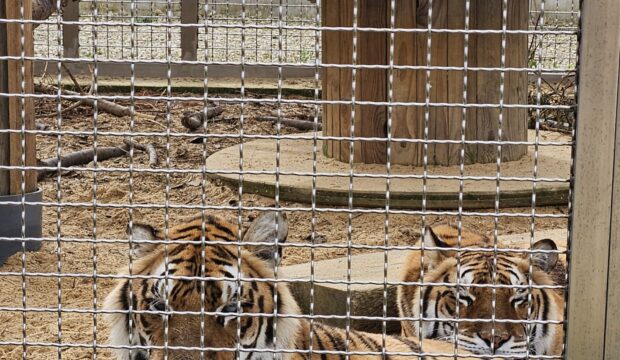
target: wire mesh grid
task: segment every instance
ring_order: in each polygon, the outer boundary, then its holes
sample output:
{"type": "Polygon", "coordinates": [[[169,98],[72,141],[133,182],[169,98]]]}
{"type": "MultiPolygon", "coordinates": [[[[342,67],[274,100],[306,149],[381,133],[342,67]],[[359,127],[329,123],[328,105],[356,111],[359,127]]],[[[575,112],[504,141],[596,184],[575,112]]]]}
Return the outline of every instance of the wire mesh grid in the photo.
{"type": "Polygon", "coordinates": [[[0,63],[18,65],[20,84],[1,93],[19,111],[18,122],[0,127],[0,134],[18,150],[17,162],[0,163],[1,171],[19,180],[15,198],[0,197],[0,206],[12,206],[19,232],[0,237],[0,245],[19,244],[19,250],[0,267],[0,319],[6,326],[0,332],[0,358],[72,359],[77,358],[123,359],[281,358],[295,353],[307,357],[371,355],[379,357],[441,353],[446,358],[562,358],[570,189],[575,101],[575,72],[579,11],[575,1],[531,1],[528,9],[515,0],[493,1],[496,12],[488,12],[476,0],[405,2],[352,0],[339,3],[294,1],[199,1],[197,61],[182,61],[180,41],[181,25],[181,1],[80,1],[78,58],[68,59],[63,55],[62,25],[76,25],[55,13],[34,31],[34,56],[29,56],[24,2],[20,0],[16,20],[3,13],[3,31],[20,33],[19,53],[3,50],[0,63]],[[204,85],[196,89],[175,88],[172,63],[203,66],[204,85]],[[136,64],[152,59],[164,64],[162,88],[137,87],[136,64]],[[210,66],[224,64],[238,65],[238,76],[227,90],[212,90],[210,66]],[[104,87],[97,63],[111,61],[130,65],[131,76],[104,87]],[[245,70],[254,62],[276,70],[269,89],[257,92],[245,70]],[[42,207],[42,236],[27,235],[29,207],[42,207]],[[46,63],[44,75],[34,78],[36,92],[27,91],[27,59],[46,63]],[[27,175],[36,171],[43,200],[28,200],[27,175]],[[285,67],[313,68],[311,79],[288,79],[282,75],[285,67]],[[28,137],[36,134],[36,163],[27,162],[28,137]],[[71,74],[75,64],[91,68],[87,83],[71,74]],[[300,82],[306,91],[294,92],[286,84],[300,82]],[[26,252],[32,241],[43,245],[38,252],[26,252]],[[413,6],[417,12],[416,23],[406,20],[413,6]],[[455,25],[441,16],[461,14],[455,25]],[[441,47],[453,41],[458,45],[453,52],[441,47]],[[381,53],[382,63],[373,62],[372,53],[381,53]],[[380,130],[367,129],[379,117],[380,130]],[[270,217],[274,210],[287,218],[270,217]],[[470,133],[470,122],[481,128],[470,133]],[[185,220],[197,216],[191,228],[185,220]],[[539,240],[551,236],[554,245],[539,240]],[[528,21],[516,26],[514,17],[528,21]]]}

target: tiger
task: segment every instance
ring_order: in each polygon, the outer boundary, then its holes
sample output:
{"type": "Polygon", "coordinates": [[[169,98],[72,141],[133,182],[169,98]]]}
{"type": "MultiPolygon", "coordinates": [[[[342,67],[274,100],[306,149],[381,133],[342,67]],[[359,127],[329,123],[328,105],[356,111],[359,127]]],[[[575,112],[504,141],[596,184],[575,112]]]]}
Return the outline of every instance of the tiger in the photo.
{"type": "Polygon", "coordinates": [[[493,244],[487,236],[461,228],[460,247],[475,247],[481,250],[453,251],[458,242],[458,227],[442,224],[424,229],[423,240],[424,246],[435,250],[424,250],[423,260],[419,250],[410,252],[407,256],[401,275],[402,284],[397,287],[397,304],[399,316],[408,319],[401,320],[401,337],[458,341],[458,347],[479,355],[493,354],[521,358],[530,355],[562,355],[564,331],[562,325],[565,303],[561,288],[564,282],[565,269],[558,257],[557,246],[553,240],[545,239],[535,242],[532,249],[545,252],[531,252],[531,274],[529,254],[525,252],[492,252],[493,244]],[[530,293],[527,287],[530,276],[533,286],[557,286],[550,288],[532,288],[530,293]],[[418,286],[403,284],[420,281],[425,284],[441,283],[437,285],[418,286]],[[457,283],[457,277],[460,285],[476,284],[481,286],[445,286],[457,283]],[[494,295],[490,284],[507,285],[496,288],[494,295]],[[459,322],[449,321],[456,319],[457,301],[459,322]],[[526,325],[525,320],[541,321],[526,325]],[[467,321],[467,319],[484,319],[488,321],[467,321]],[[421,280],[421,264],[425,272],[421,280]],[[483,247],[492,251],[481,251],[483,247]]]}
{"type": "MultiPolygon", "coordinates": [[[[353,352],[349,357],[355,360],[380,358],[387,352],[386,359],[453,359],[455,351],[452,343],[428,340],[420,348],[417,341],[389,335],[367,333],[328,326],[317,320],[312,324],[307,316],[303,318],[300,308],[286,282],[264,281],[275,277],[274,269],[279,263],[282,247],[276,245],[285,243],[288,233],[288,226],[285,214],[274,211],[264,213],[252,222],[249,229],[243,234],[240,247],[237,226],[219,217],[208,215],[169,228],[167,234],[147,224],[133,224],[133,233],[136,247],[132,275],[142,275],[133,279],[130,286],[128,278],[120,278],[115,288],[107,295],[104,306],[107,311],[106,319],[110,329],[110,343],[119,360],[157,360],[164,359],[181,360],[208,359],[225,360],[238,358],[244,360],[281,359],[344,359],[347,352],[353,352]],[[178,277],[191,277],[202,276],[205,282],[195,279],[164,279],[166,258],[168,275],[178,277]],[[170,239],[167,245],[139,241],[165,239],[170,239]],[[450,356],[427,356],[428,352],[450,356]],[[426,352],[419,357],[409,355],[426,352]],[[197,241],[204,238],[204,247],[197,241]],[[243,242],[252,242],[247,247],[243,242]]],[[[459,355],[468,355],[466,351],[458,350],[459,355]]]]}

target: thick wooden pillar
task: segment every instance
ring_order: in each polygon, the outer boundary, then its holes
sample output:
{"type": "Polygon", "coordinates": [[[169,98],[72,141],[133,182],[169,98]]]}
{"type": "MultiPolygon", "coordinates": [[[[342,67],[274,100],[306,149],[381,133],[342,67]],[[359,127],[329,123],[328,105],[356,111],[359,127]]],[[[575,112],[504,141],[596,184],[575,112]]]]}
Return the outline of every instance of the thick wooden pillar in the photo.
{"type": "MultiPolygon", "coordinates": [[[[447,106],[424,106],[427,100],[431,103],[468,104],[499,104],[502,96],[500,89],[501,71],[431,70],[429,79],[426,69],[395,69],[394,74],[393,101],[418,103],[423,105],[413,106],[394,106],[392,121],[392,138],[424,139],[425,118],[428,110],[428,139],[447,140],[461,140],[463,111],[461,107],[447,106]],[[464,100],[463,92],[465,75],[467,75],[467,94],[464,100]],[[427,82],[431,83],[427,94],[427,82]]],[[[465,67],[465,34],[433,32],[431,36],[430,66],[465,67]]],[[[468,34],[468,67],[501,68],[502,34],[468,34]]],[[[395,36],[394,65],[428,66],[428,32],[396,32],[395,36]]],[[[499,140],[500,109],[496,107],[470,108],[465,113],[466,123],[465,140],[499,140]]],[[[389,64],[389,33],[358,31],[357,65],[389,64]]],[[[355,95],[355,100],[387,102],[388,69],[357,69],[355,95]]],[[[355,123],[355,136],[385,138],[387,134],[387,110],[385,106],[356,106],[355,123]]],[[[351,64],[353,56],[353,35],[351,31],[323,31],[323,62],[329,64],[351,64]]],[[[502,30],[502,0],[470,0],[469,29],[502,30]]],[[[432,29],[465,29],[465,0],[433,0],[432,29]]],[[[428,1],[396,0],[395,27],[402,29],[426,29],[428,25],[428,1]]],[[[352,83],[351,69],[325,68],[323,74],[323,100],[340,100],[351,101],[352,83]]],[[[389,28],[389,1],[358,0],[358,27],[389,28]]],[[[325,104],[324,109],[324,135],[350,137],[351,105],[325,104]]],[[[503,121],[501,140],[522,141],[527,140],[527,109],[501,109],[503,121]]],[[[325,26],[353,26],[353,0],[327,0],[322,3],[323,22],[325,26]]],[[[527,104],[527,74],[523,72],[505,72],[503,100],[505,104],[527,104]]],[[[527,64],[527,34],[508,34],[506,38],[506,67],[526,68],[527,64]]],[[[357,141],[354,147],[354,161],[364,163],[386,163],[386,142],[372,141],[357,141]]],[[[393,164],[422,165],[424,152],[423,144],[396,142],[391,145],[393,164]]],[[[460,163],[461,144],[428,144],[428,164],[451,165],[460,163]]],[[[528,1],[508,0],[507,30],[526,30],[528,25],[528,1]]],[[[497,146],[469,144],[465,149],[465,163],[484,163],[496,161],[497,146]]],[[[342,161],[349,161],[349,141],[324,141],[324,155],[342,161]]],[[[503,145],[502,150],[503,161],[517,160],[527,153],[527,147],[523,145],[503,145]]]]}
{"type": "MultiPolygon", "coordinates": [[[[21,130],[23,124],[27,130],[34,130],[34,115],[33,98],[28,98],[23,101],[19,94],[33,94],[32,65],[32,60],[0,60],[0,91],[11,94],[6,98],[0,99],[0,129],[21,130]],[[22,66],[25,71],[22,75],[22,66]]],[[[1,133],[0,138],[0,164],[7,166],[34,166],[36,162],[35,136],[31,134],[25,135],[25,147],[22,146],[22,133],[1,133]],[[25,154],[25,164],[22,158],[22,154],[25,154]]],[[[0,54],[16,57],[21,57],[23,48],[23,55],[32,57],[34,53],[32,24],[25,24],[22,32],[20,23],[5,23],[0,26],[0,54]]],[[[0,195],[21,194],[22,182],[25,182],[25,193],[36,191],[36,171],[27,169],[25,179],[22,175],[22,170],[17,169],[8,171],[0,169],[0,195]]],[[[1,4],[2,9],[0,12],[3,18],[12,19],[22,19],[19,8],[24,7],[25,19],[31,19],[31,0],[7,0],[1,4]]]]}

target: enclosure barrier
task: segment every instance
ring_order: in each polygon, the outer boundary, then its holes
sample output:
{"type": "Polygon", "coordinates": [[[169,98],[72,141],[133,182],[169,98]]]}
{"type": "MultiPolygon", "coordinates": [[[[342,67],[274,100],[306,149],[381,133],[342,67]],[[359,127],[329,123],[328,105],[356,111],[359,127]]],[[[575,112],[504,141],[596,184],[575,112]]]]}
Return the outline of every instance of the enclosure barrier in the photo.
{"type": "MultiPolygon", "coordinates": [[[[568,62],[557,69],[544,65],[545,37],[573,36],[573,30],[544,28],[545,0],[527,2],[541,14],[542,28],[511,24],[515,16],[524,21],[525,0],[417,0],[415,24],[400,11],[414,12],[413,1],[393,0],[380,3],[379,24],[366,28],[372,2],[366,0],[320,1],[310,5],[300,1],[289,4],[312,9],[313,20],[284,26],[285,1],[255,4],[277,18],[276,24],[247,23],[246,1],[216,3],[240,8],[240,14],[226,13],[229,22],[218,26],[241,31],[239,59],[213,60],[199,40],[216,26],[207,21],[215,1],[121,1],[131,8],[129,25],[99,12],[99,5],[117,3],[91,1],[90,19],[82,20],[78,1],[69,1],[64,9],[46,22],[55,54],[33,57],[29,0],[5,0],[0,7],[0,207],[9,206],[14,219],[0,225],[0,245],[17,245],[17,253],[0,266],[0,358],[115,359],[111,350],[151,351],[151,358],[187,351],[207,358],[217,351],[241,358],[256,346],[265,353],[261,360],[295,350],[303,354],[353,356],[351,334],[361,341],[375,338],[379,351],[362,349],[361,354],[385,358],[389,336],[401,334],[406,320],[422,325],[439,321],[435,316],[404,314],[397,309],[397,288],[456,288],[455,315],[444,322],[456,329],[469,321],[494,326],[481,340],[491,352],[506,343],[494,325],[562,325],[566,335],[558,354],[532,354],[528,333],[525,359],[616,359],[620,351],[620,141],[620,5],[617,0],[583,1],[580,29],[577,107],[571,102],[572,86],[560,90],[542,80],[545,72],[568,78],[575,73],[568,62]],[[460,264],[473,249],[456,250],[456,282],[429,279],[428,263],[447,256],[446,243],[453,240],[458,248],[476,237],[464,229],[485,233],[489,242],[479,252],[496,256],[485,263],[496,277],[498,256],[528,255],[532,272],[535,241],[548,234],[560,246],[541,252],[568,266],[568,281],[547,286],[463,283],[460,264]],[[496,294],[513,289],[549,289],[569,297],[561,320],[497,319],[496,294]],[[237,289],[251,281],[251,291],[265,290],[253,302],[231,294],[221,306],[207,309],[206,292],[192,310],[171,306],[170,279],[198,287],[234,282],[237,289]],[[88,32],[96,45],[98,33],[121,28],[129,31],[130,54],[80,53],[79,33],[88,32]],[[160,339],[138,344],[108,336],[132,326],[147,326],[135,320],[145,313],[165,325],[160,339]],[[286,349],[275,346],[286,327],[272,325],[284,317],[309,325],[309,348],[286,349]],[[491,314],[461,319],[458,308],[476,301],[460,289],[490,289],[493,295],[491,314]],[[273,33],[270,44],[275,60],[247,59],[245,37],[266,29],[273,33]],[[286,61],[285,32],[292,29],[310,32],[311,52],[295,54],[309,61],[286,61]],[[140,294],[146,298],[146,285],[153,285],[147,309],[137,308],[132,295],[117,301],[121,309],[102,304],[115,288],[131,292],[133,285],[142,286],[140,294]],[[250,318],[264,326],[265,344],[241,344],[242,320],[250,318]],[[201,261],[192,274],[178,276],[175,266],[192,260],[175,257],[186,244],[201,261]],[[428,247],[427,226],[449,222],[457,233],[428,247]],[[30,206],[43,208],[44,234],[28,232],[27,217],[30,206]],[[209,82],[212,74],[238,79],[240,86],[227,93],[216,92],[209,82]],[[284,85],[288,77],[309,77],[306,95],[287,95],[284,85]],[[241,271],[241,249],[256,252],[250,263],[274,267],[274,272],[241,271]],[[277,218],[262,237],[257,229],[264,213],[273,210],[288,215],[287,227],[277,218]],[[270,93],[251,92],[246,85],[249,77],[271,78],[276,83],[270,93]],[[146,274],[139,251],[160,251],[165,261],[146,274]],[[174,87],[172,78],[187,76],[203,79],[197,93],[174,87]],[[165,51],[165,59],[139,59],[140,40],[165,51]],[[237,342],[217,343],[211,336],[232,321],[237,342]],[[156,90],[136,87],[136,78],[160,75],[166,85],[156,90]],[[420,277],[409,281],[400,274],[413,251],[420,277]],[[469,136],[466,125],[482,113],[486,123],[479,126],[488,136],[469,136]],[[165,4],[165,15],[137,17],[136,8],[165,4]],[[369,114],[381,114],[374,133],[356,133],[369,114]],[[103,74],[125,78],[122,88],[100,89],[103,74]],[[173,225],[198,214],[191,238],[173,225]],[[546,120],[569,122],[576,107],[578,121],[558,130],[543,128],[546,120]],[[432,133],[445,124],[445,115],[456,124],[449,138],[432,133]],[[165,39],[139,39],[140,29],[163,30],[165,39]],[[450,148],[450,161],[434,161],[432,148],[450,148]],[[364,146],[381,149],[360,164],[355,156],[364,146]],[[313,340],[321,330],[336,349],[330,352],[313,340]],[[179,32],[179,59],[172,59],[172,30],[179,32]],[[467,147],[483,148],[487,158],[467,157],[467,147]],[[501,155],[515,145],[525,153],[508,160],[501,155]],[[282,300],[294,301],[301,309],[283,314],[282,300]],[[400,58],[413,38],[420,52],[400,58]],[[221,274],[206,276],[206,255],[221,274]],[[125,316],[115,327],[104,319],[111,313],[125,316]],[[80,73],[90,74],[88,88],[72,77],[80,73]],[[457,9],[452,22],[445,21],[446,4],[457,9]],[[504,135],[512,125],[520,130],[520,137],[508,139],[504,135]],[[43,251],[26,253],[30,241],[43,246],[43,251]],[[525,36],[535,39],[530,54],[525,54],[525,36]],[[486,19],[478,11],[485,4],[494,6],[486,19]],[[210,214],[222,214],[227,220],[214,225],[210,214]],[[38,186],[45,191],[40,199],[28,197],[38,186]],[[476,48],[476,41],[487,36],[495,40],[476,48]],[[330,203],[320,196],[334,194],[337,189],[339,198],[330,203]],[[378,39],[379,54],[371,51],[372,39],[378,39]],[[272,301],[274,308],[248,311],[272,301]],[[451,49],[436,45],[456,38],[451,49]],[[378,86],[364,75],[379,74],[378,86]],[[282,295],[277,289],[290,289],[293,299],[282,295]],[[382,61],[365,63],[364,53],[382,61]],[[285,197],[305,185],[294,200],[285,197]],[[340,3],[345,12],[328,11],[340,3]],[[163,230],[138,227],[145,222],[163,230]],[[204,241],[207,229],[216,241],[204,241]],[[178,25],[171,9],[179,7],[178,25]],[[18,231],[5,235],[6,224],[18,231]],[[330,337],[344,333],[342,343],[330,337]],[[526,90],[526,76],[535,81],[526,90]],[[368,202],[368,194],[381,195],[368,202]],[[517,194],[521,202],[508,201],[517,194]]],[[[446,358],[460,358],[463,342],[451,334],[446,358]]],[[[413,341],[434,343],[420,334],[405,334],[413,341]]],[[[419,311],[429,304],[418,294],[419,311]]],[[[220,294],[212,287],[209,293],[219,301],[220,294]]],[[[223,50],[237,49],[226,41],[223,50]]]]}
{"type": "Polygon", "coordinates": [[[620,12],[620,2],[612,0],[593,2],[583,1],[579,72],[578,115],[574,164],[574,192],[570,258],[567,347],[566,352],[567,359],[616,359],[620,351],[620,325],[617,320],[620,313],[620,112],[620,24],[617,19],[620,12]]]}

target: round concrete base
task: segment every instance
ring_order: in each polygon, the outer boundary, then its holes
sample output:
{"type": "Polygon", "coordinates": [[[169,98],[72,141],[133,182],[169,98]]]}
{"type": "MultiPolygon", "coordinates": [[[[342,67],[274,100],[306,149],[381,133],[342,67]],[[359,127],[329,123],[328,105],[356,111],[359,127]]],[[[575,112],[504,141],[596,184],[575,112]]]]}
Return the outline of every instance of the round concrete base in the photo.
{"type": "MultiPolygon", "coordinates": [[[[316,205],[348,206],[350,177],[350,164],[323,157],[320,140],[317,144],[316,172],[313,172],[313,134],[303,134],[305,139],[280,140],[279,194],[281,200],[307,203],[311,202],[313,175],[316,175],[316,205]]],[[[532,194],[535,187],[536,205],[566,205],[568,201],[571,151],[570,146],[539,146],[537,160],[537,182],[531,181],[534,177],[534,147],[530,146],[528,155],[517,161],[501,163],[499,207],[532,207],[532,194]]],[[[276,139],[247,141],[243,145],[243,192],[273,197],[276,190],[276,139]]],[[[494,208],[497,191],[496,187],[497,165],[492,163],[468,165],[464,166],[462,207],[471,209],[494,208]]],[[[422,208],[424,193],[423,167],[391,165],[389,203],[390,208],[417,209],[422,208]]],[[[353,207],[386,207],[386,166],[375,164],[353,164],[353,207]]],[[[425,197],[427,209],[455,209],[459,207],[460,167],[428,166],[425,197]]],[[[215,153],[207,159],[207,168],[211,177],[233,187],[239,187],[239,145],[215,153]]],[[[571,137],[559,133],[542,131],[539,141],[569,143],[571,137]]],[[[534,141],[534,131],[529,131],[529,141],[534,141]]]]}

